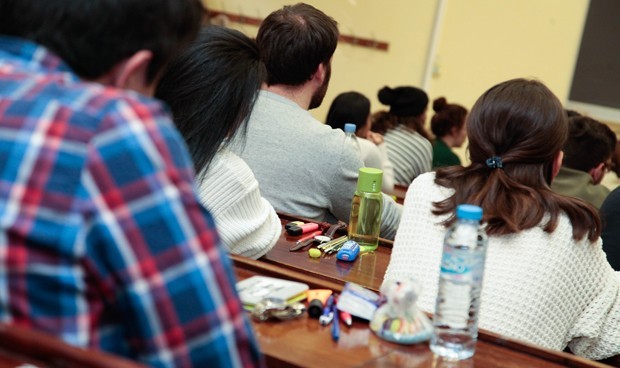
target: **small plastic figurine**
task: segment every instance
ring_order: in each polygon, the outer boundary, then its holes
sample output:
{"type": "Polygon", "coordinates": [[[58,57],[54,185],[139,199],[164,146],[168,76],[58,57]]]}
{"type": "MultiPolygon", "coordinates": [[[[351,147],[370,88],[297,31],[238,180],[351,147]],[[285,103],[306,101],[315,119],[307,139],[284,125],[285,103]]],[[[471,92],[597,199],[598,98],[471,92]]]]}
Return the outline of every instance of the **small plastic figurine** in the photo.
{"type": "Polygon", "coordinates": [[[402,344],[412,344],[427,340],[429,339],[432,333],[432,324],[426,315],[419,310],[415,304],[420,291],[419,285],[412,279],[406,279],[404,280],[386,280],[380,289],[382,297],[385,301],[375,312],[371,321],[370,326],[371,330],[380,337],[389,341],[402,344]]]}

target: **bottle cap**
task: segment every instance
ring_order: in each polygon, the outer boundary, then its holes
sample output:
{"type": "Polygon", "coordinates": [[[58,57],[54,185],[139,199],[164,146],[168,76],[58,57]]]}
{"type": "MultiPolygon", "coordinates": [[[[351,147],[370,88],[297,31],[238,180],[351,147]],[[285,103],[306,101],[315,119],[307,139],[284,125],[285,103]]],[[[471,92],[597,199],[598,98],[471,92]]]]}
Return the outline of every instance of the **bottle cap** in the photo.
{"type": "Polygon", "coordinates": [[[483,212],[481,207],[473,205],[467,204],[462,204],[457,206],[456,214],[457,218],[462,219],[481,220],[483,212]]]}
{"type": "Polygon", "coordinates": [[[347,133],[351,133],[355,134],[356,130],[356,124],[348,123],[347,122],[344,126],[344,132],[347,133]]]}
{"type": "Polygon", "coordinates": [[[365,167],[359,169],[359,173],[357,185],[357,190],[364,192],[376,193],[381,191],[382,183],[382,177],[383,171],[379,169],[373,168],[365,167]]]}

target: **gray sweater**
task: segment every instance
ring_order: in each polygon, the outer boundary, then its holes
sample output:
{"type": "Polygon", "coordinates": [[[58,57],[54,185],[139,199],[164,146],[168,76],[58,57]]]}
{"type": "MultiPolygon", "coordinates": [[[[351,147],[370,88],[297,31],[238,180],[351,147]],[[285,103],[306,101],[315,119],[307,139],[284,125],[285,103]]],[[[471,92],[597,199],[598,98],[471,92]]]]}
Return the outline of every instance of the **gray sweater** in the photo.
{"type": "MultiPolygon", "coordinates": [[[[282,211],[310,218],[317,221],[335,222],[337,218],[348,223],[351,206],[351,200],[356,188],[358,169],[364,165],[359,154],[352,145],[344,145],[344,134],[341,130],[332,128],[319,122],[308,112],[289,99],[267,91],[261,91],[250,117],[245,143],[238,139],[231,147],[251,168],[259,183],[261,192],[277,211],[282,211]]],[[[400,220],[402,206],[394,202],[391,197],[384,195],[384,209],[382,218],[381,237],[393,239],[400,220]]]]}

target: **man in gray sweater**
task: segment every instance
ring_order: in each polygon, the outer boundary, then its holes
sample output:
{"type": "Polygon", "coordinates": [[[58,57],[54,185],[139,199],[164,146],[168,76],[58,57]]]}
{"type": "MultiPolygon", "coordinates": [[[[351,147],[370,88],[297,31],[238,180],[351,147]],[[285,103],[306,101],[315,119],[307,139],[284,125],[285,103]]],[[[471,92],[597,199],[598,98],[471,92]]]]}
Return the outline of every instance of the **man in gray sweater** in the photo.
{"type": "MultiPolygon", "coordinates": [[[[247,163],[255,174],[264,197],[268,199],[276,210],[299,215],[319,221],[334,222],[338,219],[348,223],[352,198],[356,188],[358,169],[363,166],[359,151],[352,144],[345,144],[345,134],[340,130],[335,130],[313,118],[307,110],[319,107],[325,95],[331,72],[331,59],[337,45],[339,33],[336,22],[319,10],[307,4],[298,4],[284,7],[270,14],[263,22],[258,32],[257,42],[268,73],[268,78],[260,93],[250,117],[245,143],[233,145],[237,152],[247,163]]],[[[384,194],[384,209],[382,218],[381,237],[393,239],[399,222],[402,207],[384,194]]]]}

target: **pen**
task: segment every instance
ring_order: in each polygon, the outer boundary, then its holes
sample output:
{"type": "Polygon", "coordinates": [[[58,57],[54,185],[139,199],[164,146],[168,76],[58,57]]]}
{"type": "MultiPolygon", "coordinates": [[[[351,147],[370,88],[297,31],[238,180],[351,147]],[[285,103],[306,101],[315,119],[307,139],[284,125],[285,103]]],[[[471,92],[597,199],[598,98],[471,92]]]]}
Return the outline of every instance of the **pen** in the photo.
{"type": "Polygon", "coordinates": [[[319,319],[320,324],[324,326],[329,325],[332,321],[334,317],[333,307],[334,303],[334,296],[330,295],[326,303],[322,314],[319,319]]]}
{"type": "Polygon", "coordinates": [[[333,341],[338,342],[339,338],[340,331],[339,322],[338,312],[336,303],[333,303],[333,311],[332,309],[333,317],[333,321],[331,333],[332,333],[332,337],[333,341]]]}
{"type": "Polygon", "coordinates": [[[343,311],[339,311],[340,317],[340,318],[347,327],[351,327],[352,325],[352,317],[350,313],[343,311]]]}

